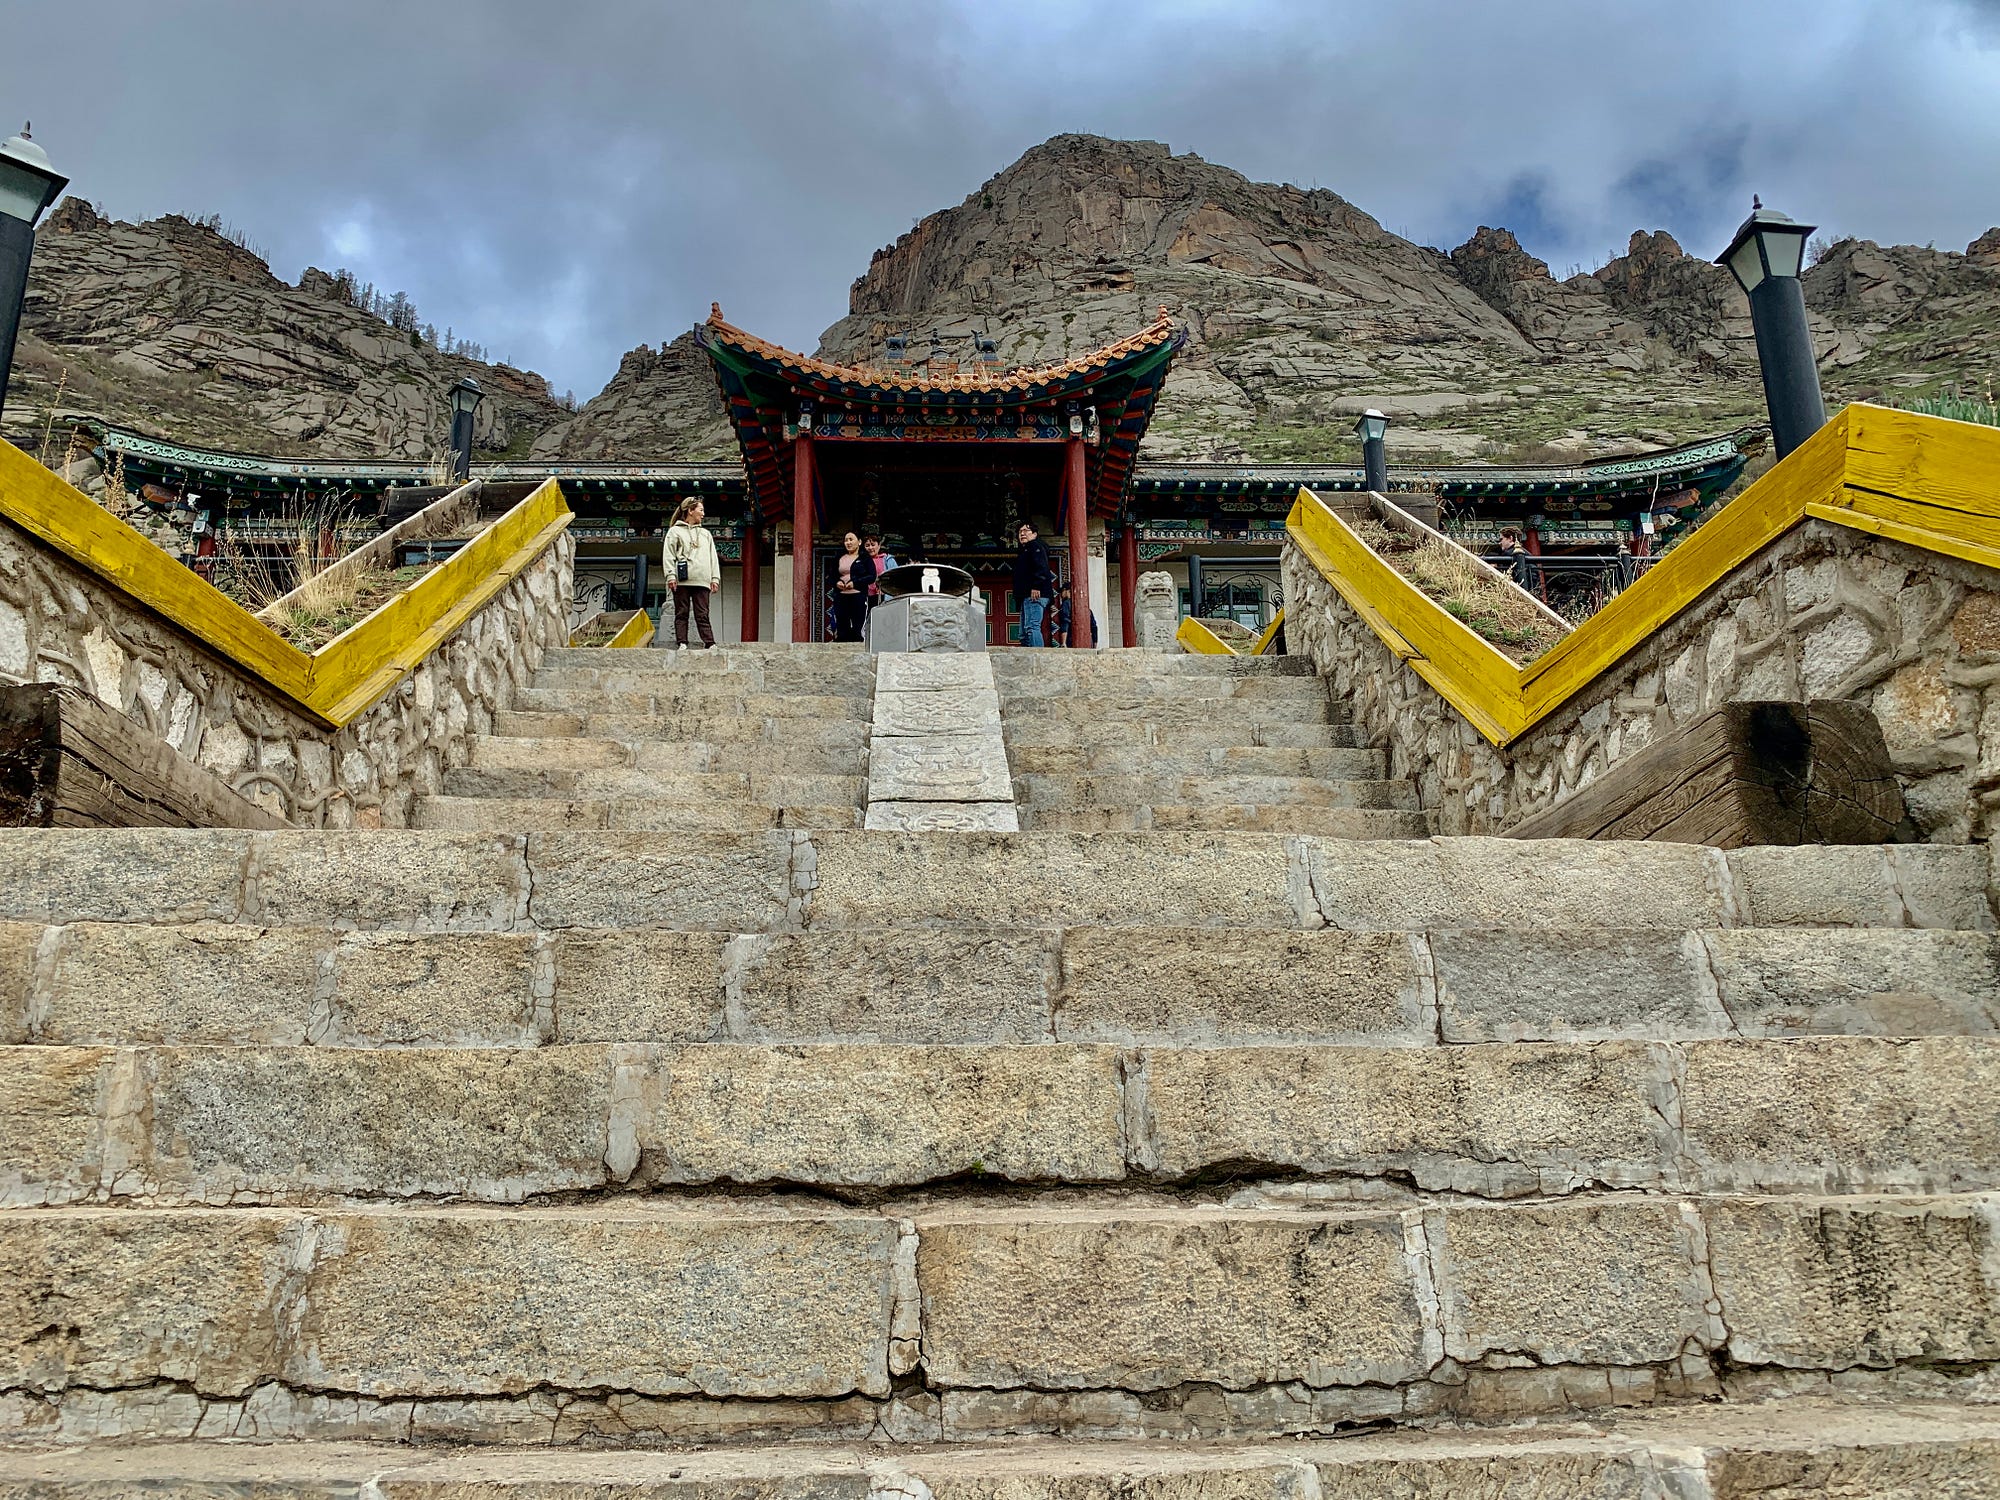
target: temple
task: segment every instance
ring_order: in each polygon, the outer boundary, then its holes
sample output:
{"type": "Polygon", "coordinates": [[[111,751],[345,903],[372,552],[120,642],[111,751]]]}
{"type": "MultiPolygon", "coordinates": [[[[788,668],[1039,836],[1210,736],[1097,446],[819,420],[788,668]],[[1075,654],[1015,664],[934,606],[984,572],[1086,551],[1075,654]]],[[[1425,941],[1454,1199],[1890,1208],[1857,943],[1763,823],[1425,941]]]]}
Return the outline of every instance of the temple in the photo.
{"type": "MultiPolygon", "coordinates": [[[[738,461],[503,462],[473,465],[473,475],[495,485],[559,480],[576,513],[578,597],[597,607],[659,609],[667,592],[659,566],[662,534],[680,499],[701,495],[728,574],[716,612],[722,640],[825,640],[830,579],[844,531],[876,531],[897,558],[949,562],[970,571],[988,596],[991,644],[1018,639],[1018,604],[1008,587],[1018,524],[1033,522],[1048,544],[1060,577],[1089,599],[1105,645],[1135,642],[1134,601],[1140,571],[1165,569],[1180,589],[1182,610],[1261,628],[1280,607],[1277,554],[1287,512],[1302,486],[1326,495],[1365,490],[1363,470],[1350,464],[1150,461],[1142,455],[1145,431],[1184,335],[1167,316],[1100,350],[1050,367],[1006,370],[987,363],[843,365],[792,352],[728,324],[717,307],[695,332],[711,362],[740,453],[738,461]]],[[[1491,550],[1503,525],[1519,526],[1548,592],[1611,590],[1648,564],[1657,542],[1733,486],[1763,435],[1755,428],[1651,453],[1563,465],[1390,465],[1391,497],[1476,550],[1491,550]]],[[[430,477],[423,463],[287,459],[193,449],[90,418],[75,418],[96,458],[151,504],[191,506],[242,542],[281,528],[288,509],[329,492],[353,497],[364,514],[430,477]]]]}

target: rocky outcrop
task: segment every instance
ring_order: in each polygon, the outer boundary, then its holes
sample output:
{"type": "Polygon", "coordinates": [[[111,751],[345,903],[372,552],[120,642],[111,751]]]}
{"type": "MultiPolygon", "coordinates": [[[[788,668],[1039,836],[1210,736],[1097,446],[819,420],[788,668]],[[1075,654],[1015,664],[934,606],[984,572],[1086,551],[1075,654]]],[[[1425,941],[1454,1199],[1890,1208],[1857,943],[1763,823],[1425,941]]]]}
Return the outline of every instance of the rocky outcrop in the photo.
{"type": "Polygon", "coordinates": [[[475,442],[490,453],[518,445],[565,415],[539,375],[440,352],[342,300],[333,276],[314,268],[294,288],[275,276],[262,258],[210,227],[173,215],[137,225],[108,220],[73,197],[59,205],[39,231],[25,308],[24,332],[4,421],[9,433],[39,435],[50,406],[86,411],[196,444],[260,452],[426,459],[446,448],[449,420],[444,394],[460,376],[472,375],[488,393],[476,423],[475,442]]]}
{"type": "Polygon", "coordinates": [[[530,450],[533,458],[591,460],[631,456],[669,456],[687,459],[727,458],[736,450],[709,359],[689,332],[656,350],[645,344],[625,355],[613,380],[571,419],[541,433],[530,450]]]}

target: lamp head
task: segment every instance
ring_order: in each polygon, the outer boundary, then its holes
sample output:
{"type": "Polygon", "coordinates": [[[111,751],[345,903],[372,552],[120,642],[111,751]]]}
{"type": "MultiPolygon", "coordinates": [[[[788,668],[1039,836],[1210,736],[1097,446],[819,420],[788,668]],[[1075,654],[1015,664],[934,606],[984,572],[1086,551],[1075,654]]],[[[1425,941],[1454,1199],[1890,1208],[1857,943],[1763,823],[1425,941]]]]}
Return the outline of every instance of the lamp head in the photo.
{"type": "Polygon", "coordinates": [[[452,386],[449,393],[450,405],[454,416],[468,415],[474,412],[484,397],[483,389],[471,377],[463,377],[452,386]]]}
{"type": "Polygon", "coordinates": [[[1365,411],[1358,419],[1354,429],[1355,433],[1363,442],[1380,441],[1384,439],[1389,421],[1385,415],[1378,410],[1372,408],[1365,411]]]}
{"type": "Polygon", "coordinates": [[[1768,278],[1797,277],[1801,269],[1806,242],[1817,226],[1799,224],[1788,216],[1761,206],[1761,199],[1753,198],[1753,209],[1716,263],[1727,266],[1746,295],[1768,278]]]}
{"type": "Polygon", "coordinates": [[[21,132],[0,144],[0,212],[33,225],[62,192],[70,180],[53,170],[46,153],[32,139],[29,125],[24,124],[21,132]]]}

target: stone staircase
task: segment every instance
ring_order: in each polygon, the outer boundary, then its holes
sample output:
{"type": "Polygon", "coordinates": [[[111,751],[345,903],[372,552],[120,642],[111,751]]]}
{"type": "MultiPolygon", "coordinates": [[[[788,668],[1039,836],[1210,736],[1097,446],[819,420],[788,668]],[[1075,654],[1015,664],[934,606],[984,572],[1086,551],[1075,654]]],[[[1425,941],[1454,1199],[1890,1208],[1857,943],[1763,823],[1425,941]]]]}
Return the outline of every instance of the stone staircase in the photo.
{"type": "Polygon", "coordinates": [[[492,735],[477,739],[469,765],[446,773],[441,794],[420,799],[411,820],[417,827],[458,830],[588,828],[697,833],[762,828],[854,828],[859,818],[874,685],[874,664],[852,646],[793,647],[762,644],[703,651],[568,649],[551,652],[513,711],[498,714],[492,735]]]}
{"type": "Polygon", "coordinates": [[[1381,753],[1355,747],[1352,727],[1334,713],[1326,686],[1304,658],[1233,658],[1130,651],[1081,652],[1020,650],[993,653],[1006,746],[1022,828],[1078,832],[1146,830],[1289,832],[1363,838],[1421,837],[1431,831],[1410,782],[1385,779],[1381,753]]]}
{"type": "MultiPolygon", "coordinates": [[[[417,829],[342,832],[0,831],[0,1495],[227,1497],[1074,1497],[1586,1496],[1660,1500],[2000,1494],[2000,948],[1983,846],[1717,851],[1674,845],[1355,837],[1367,824],[1313,831],[899,832],[789,826],[775,778],[856,776],[869,700],[855,653],[561,654],[417,829]],[[680,809],[725,805],[748,825],[685,839],[614,825],[659,790],[680,809]],[[688,793],[681,772],[749,780],[688,793]]],[[[1103,653],[995,654],[1016,780],[1130,778],[1103,812],[1189,808],[1183,765],[1253,765],[1287,794],[1219,806],[1311,810],[1315,782],[1380,783],[1292,666],[1109,666],[1103,653]],[[1218,689],[1162,699],[1135,681],[1218,689]]]]}

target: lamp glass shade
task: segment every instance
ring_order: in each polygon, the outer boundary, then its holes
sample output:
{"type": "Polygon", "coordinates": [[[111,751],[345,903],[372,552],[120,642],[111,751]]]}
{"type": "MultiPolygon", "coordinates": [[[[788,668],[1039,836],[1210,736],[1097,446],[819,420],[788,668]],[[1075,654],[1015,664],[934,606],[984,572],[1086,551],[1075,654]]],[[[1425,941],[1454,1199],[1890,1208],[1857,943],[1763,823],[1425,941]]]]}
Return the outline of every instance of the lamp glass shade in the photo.
{"type": "Polygon", "coordinates": [[[1764,255],[1769,274],[1775,277],[1796,277],[1800,274],[1807,234],[1804,230],[1768,229],[1761,232],[1759,236],[1764,246],[1764,255]]]}
{"type": "Polygon", "coordinates": [[[1753,236],[1747,239],[1729,256],[1728,265],[1746,294],[1756,288],[1766,277],[1758,238],[1753,236]]]}
{"type": "Polygon", "coordinates": [[[33,225],[67,185],[68,180],[48,166],[46,157],[37,144],[24,136],[15,136],[0,144],[0,212],[33,225]]]}
{"type": "Polygon", "coordinates": [[[1355,433],[1365,442],[1384,440],[1389,420],[1378,412],[1370,411],[1361,416],[1356,422],[1355,433]]]}
{"type": "Polygon", "coordinates": [[[452,387],[449,394],[451,409],[455,416],[469,414],[473,412],[483,398],[483,392],[477,384],[467,379],[459,382],[452,387]]]}

